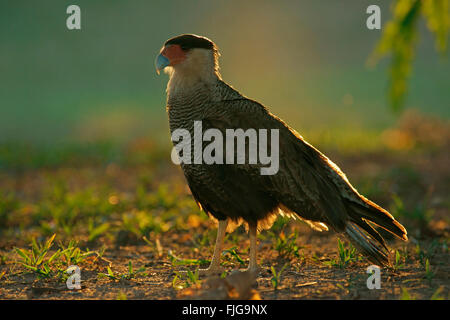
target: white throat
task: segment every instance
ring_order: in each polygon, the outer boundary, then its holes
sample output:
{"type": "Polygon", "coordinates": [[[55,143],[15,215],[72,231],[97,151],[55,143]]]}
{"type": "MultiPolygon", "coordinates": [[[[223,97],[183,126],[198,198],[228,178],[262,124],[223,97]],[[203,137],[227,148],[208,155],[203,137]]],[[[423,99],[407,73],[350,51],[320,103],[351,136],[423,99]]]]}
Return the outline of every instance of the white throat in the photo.
{"type": "Polygon", "coordinates": [[[174,67],[170,67],[166,68],[166,71],[169,75],[169,81],[167,87],[167,93],[168,97],[183,92],[196,89],[198,85],[205,84],[213,84],[220,78],[216,58],[211,50],[195,48],[188,53],[186,60],[178,64],[174,67]]]}

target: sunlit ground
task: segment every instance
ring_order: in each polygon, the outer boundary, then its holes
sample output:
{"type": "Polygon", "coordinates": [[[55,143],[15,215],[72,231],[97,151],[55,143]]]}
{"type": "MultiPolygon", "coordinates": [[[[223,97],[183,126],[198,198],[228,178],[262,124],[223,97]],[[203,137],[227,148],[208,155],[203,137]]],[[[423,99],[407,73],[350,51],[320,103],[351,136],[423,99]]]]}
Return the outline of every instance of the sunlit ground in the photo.
{"type": "MultiPolygon", "coordinates": [[[[215,238],[216,226],[194,203],[179,168],[169,162],[170,148],[144,137],[123,145],[110,143],[77,144],[42,147],[26,144],[2,144],[0,148],[0,299],[42,298],[59,299],[77,298],[104,299],[227,298],[208,286],[205,279],[196,277],[195,269],[208,265],[215,238]],[[71,265],[78,265],[82,272],[82,289],[77,291],[67,289],[65,282],[69,275],[64,271],[71,265]],[[179,270],[192,270],[191,275],[180,274],[179,270]]],[[[287,299],[449,299],[449,259],[448,250],[449,228],[449,172],[448,168],[450,128],[448,123],[409,111],[392,127],[380,133],[363,132],[356,134],[311,134],[308,139],[338,164],[361,193],[388,209],[407,228],[410,240],[406,244],[389,238],[392,254],[392,268],[382,269],[382,290],[368,290],[366,285],[368,261],[354,251],[344,238],[331,232],[322,234],[311,230],[305,225],[280,218],[271,230],[260,234],[258,259],[263,269],[255,285],[240,298],[287,299]],[[345,243],[345,251],[338,248],[338,238],[345,243]]],[[[228,274],[235,269],[244,269],[248,262],[248,237],[242,227],[234,233],[227,235],[222,262],[228,274]]]]}

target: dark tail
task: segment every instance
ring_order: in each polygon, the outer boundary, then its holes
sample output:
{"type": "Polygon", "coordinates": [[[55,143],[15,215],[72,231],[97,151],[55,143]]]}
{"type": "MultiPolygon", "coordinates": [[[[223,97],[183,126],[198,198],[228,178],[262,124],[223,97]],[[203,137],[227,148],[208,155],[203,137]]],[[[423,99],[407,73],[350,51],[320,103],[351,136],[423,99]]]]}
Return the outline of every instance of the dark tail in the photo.
{"type": "Polygon", "coordinates": [[[346,225],[345,231],[350,240],[362,253],[368,257],[371,262],[381,265],[387,265],[389,264],[387,247],[383,238],[367,221],[371,222],[384,229],[401,239],[407,241],[407,230],[397,221],[388,212],[371,201],[361,196],[361,198],[366,204],[366,206],[358,203],[347,201],[347,207],[350,218],[346,225]]]}

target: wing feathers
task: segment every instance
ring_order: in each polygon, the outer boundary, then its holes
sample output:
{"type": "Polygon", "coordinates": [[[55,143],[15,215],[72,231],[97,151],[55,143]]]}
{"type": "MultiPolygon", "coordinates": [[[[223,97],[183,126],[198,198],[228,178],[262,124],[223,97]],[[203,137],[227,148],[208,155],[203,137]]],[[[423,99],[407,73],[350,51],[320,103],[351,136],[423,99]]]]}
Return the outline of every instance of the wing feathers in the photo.
{"type": "MultiPolygon", "coordinates": [[[[391,232],[403,240],[407,240],[405,228],[399,223],[385,210],[360,195],[350,183],[344,173],[330,160],[318,150],[304,140],[299,134],[257,102],[241,96],[240,98],[215,102],[218,106],[209,108],[205,111],[204,120],[213,127],[219,129],[223,132],[227,129],[279,129],[279,170],[277,174],[261,177],[258,166],[246,165],[239,166],[239,170],[243,170],[246,177],[253,180],[256,185],[277,198],[281,204],[290,211],[297,213],[301,218],[314,222],[321,222],[330,225],[338,232],[344,232],[348,222],[352,220],[385,248],[385,243],[380,235],[365,220],[372,222],[391,232]]],[[[236,91],[224,83],[224,91],[230,90],[235,93],[236,91]]]]}

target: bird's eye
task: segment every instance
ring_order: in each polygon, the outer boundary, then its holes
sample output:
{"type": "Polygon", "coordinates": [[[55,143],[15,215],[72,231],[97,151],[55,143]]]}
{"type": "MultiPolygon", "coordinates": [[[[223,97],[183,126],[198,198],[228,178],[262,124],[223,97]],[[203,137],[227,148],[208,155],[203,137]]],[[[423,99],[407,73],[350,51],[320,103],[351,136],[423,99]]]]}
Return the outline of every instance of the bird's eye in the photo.
{"type": "Polygon", "coordinates": [[[185,45],[181,45],[181,49],[184,51],[188,51],[189,49],[189,47],[185,45]]]}

